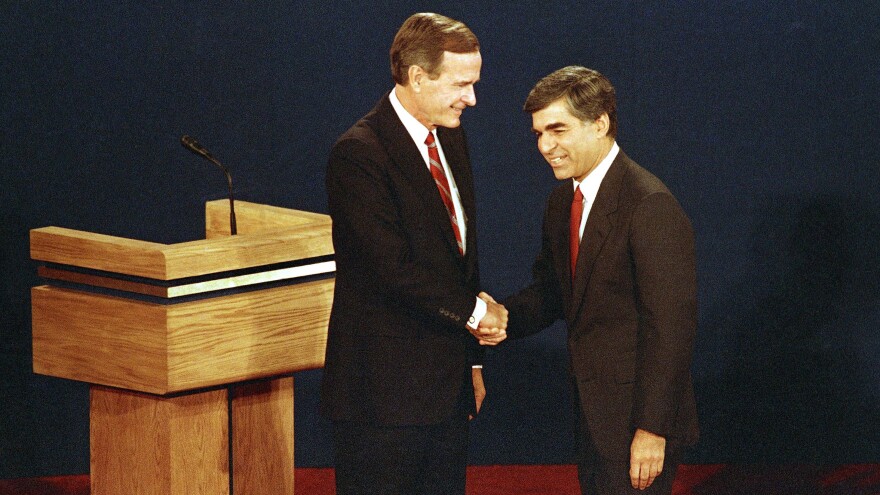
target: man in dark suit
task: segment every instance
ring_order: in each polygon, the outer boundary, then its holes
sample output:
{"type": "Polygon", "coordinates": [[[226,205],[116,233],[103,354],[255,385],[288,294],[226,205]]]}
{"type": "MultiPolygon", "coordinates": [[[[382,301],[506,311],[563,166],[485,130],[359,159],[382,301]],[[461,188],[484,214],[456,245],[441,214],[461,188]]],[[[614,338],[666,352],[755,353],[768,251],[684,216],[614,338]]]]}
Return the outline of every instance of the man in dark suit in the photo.
{"type": "Polygon", "coordinates": [[[579,477],[583,494],[669,493],[683,447],[697,441],[698,429],[690,366],[696,329],[696,285],[694,235],[689,219],[664,184],[621,152],[615,140],[617,126],[615,89],[604,76],[588,68],[571,66],[558,70],[539,81],[529,94],[523,110],[531,114],[538,147],[558,179],[566,181],[551,193],[544,217],[541,250],[533,267],[533,284],[503,302],[511,314],[507,332],[512,338],[532,334],[562,318],[567,322],[570,363],[578,420],[579,477]]]}
{"type": "Polygon", "coordinates": [[[330,156],[326,179],[337,268],[322,389],[322,411],[334,424],[337,494],[464,494],[468,417],[475,414],[485,393],[479,367],[478,338],[489,344],[504,340],[507,312],[501,305],[480,300],[473,186],[467,146],[459,121],[463,109],[476,104],[474,86],[479,79],[481,64],[478,40],[464,24],[438,14],[411,15],[397,32],[390,51],[394,89],[335,143],[330,156]],[[496,330],[479,330],[480,323],[496,330]]]}

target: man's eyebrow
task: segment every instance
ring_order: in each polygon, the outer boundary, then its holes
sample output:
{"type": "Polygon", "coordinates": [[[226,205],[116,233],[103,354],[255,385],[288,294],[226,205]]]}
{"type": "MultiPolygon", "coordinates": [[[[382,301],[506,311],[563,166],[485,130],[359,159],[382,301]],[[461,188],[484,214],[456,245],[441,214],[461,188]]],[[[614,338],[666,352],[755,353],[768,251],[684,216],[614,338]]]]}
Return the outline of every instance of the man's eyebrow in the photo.
{"type": "Polygon", "coordinates": [[[551,131],[566,127],[566,124],[562,122],[553,122],[544,126],[543,131],[540,131],[532,126],[532,133],[539,134],[544,131],[551,131]]]}
{"type": "Polygon", "coordinates": [[[477,78],[475,79],[463,79],[455,81],[453,84],[464,85],[468,85],[475,84],[481,80],[477,78]]]}
{"type": "Polygon", "coordinates": [[[553,130],[565,127],[567,126],[564,123],[560,122],[554,122],[549,124],[544,127],[545,130],[553,130]]]}

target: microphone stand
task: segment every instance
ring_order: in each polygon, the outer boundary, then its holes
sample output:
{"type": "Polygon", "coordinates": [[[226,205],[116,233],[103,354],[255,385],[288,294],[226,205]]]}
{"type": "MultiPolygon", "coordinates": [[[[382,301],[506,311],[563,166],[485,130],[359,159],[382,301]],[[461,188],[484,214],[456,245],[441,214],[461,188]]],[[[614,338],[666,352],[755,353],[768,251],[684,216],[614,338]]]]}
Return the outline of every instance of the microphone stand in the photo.
{"type": "Polygon", "coordinates": [[[231,235],[237,235],[236,219],[234,209],[234,198],[232,180],[231,175],[227,168],[193,138],[187,135],[181,137],[181,142],[184,147],[214,164],[223,171],[227,181],[228,189],[228,194],[230,209],[230,229],[231,235]]]}

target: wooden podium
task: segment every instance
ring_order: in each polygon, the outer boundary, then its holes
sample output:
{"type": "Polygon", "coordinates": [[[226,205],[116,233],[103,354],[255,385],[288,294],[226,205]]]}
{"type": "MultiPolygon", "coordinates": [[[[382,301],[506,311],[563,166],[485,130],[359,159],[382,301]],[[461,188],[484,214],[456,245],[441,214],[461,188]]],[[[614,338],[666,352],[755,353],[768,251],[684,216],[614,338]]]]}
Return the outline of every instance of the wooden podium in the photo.
{"type": "Polygon", "coordinates": [[[293,372],[322,367],[335,272],[329,216],[244,202],[236,202],[238,235],[230,237],[228,201],[220,200],[206,203],[206,240],[167,245],[54,227],[31,230],[31,258],[43,262],[38,272],[49,284],[32,288],[33,364],[36,373],[90,383],[90,459],[92,495],[290,494],[294,493],[293,372]]]}

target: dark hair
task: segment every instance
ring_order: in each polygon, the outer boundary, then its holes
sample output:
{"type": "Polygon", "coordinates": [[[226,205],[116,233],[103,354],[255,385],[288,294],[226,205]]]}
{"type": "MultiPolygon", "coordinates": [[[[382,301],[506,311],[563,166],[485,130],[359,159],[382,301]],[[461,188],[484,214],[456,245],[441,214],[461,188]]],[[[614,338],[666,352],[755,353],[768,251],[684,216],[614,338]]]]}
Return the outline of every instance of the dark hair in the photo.
{"type": "Polygon", "coordinates": [[[524,111],[531,114],[543,109],[559,99],[564,98],[571,114],[582,121],[595,121],[604,113],[608,113],[609,121],[608,137],[615,138],[617,129],[616,102],[615,89],[609,80],[597,71],[582,66],[569,66],[558,70],[539,80],[530,92],[523,107],[524,111]]]}
{"type": "Polygon", "coordinates": [[[471,30],[463,23],[439,14],[431,13],[418,13],[409,17],[398,30],[390,49],[391,72],[394,82],[403,85],[408,84],[408,71],[411,66],[416,65],[423,68],[432,79],[438,77],[438,71],[442,62],[443,53],[447,51],[454,53],[471,53],[479,50],[479,42],[471,30]]]}

